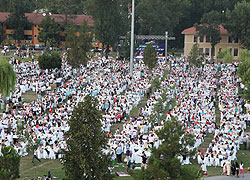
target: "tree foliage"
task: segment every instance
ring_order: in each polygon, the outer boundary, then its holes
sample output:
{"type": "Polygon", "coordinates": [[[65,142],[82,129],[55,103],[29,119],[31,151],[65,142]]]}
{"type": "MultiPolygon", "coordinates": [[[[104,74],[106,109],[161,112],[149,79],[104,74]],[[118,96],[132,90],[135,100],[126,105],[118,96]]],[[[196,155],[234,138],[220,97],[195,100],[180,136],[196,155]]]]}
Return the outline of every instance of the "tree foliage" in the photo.
{"type": "Polygon", "coordinates": [[[80,102],[76,108],[74,109],[73,114],[69,122],[70,130],[64,135],[67,139],[67,148],[68,150],[64,152],[65,154],[64,161],[65,159],[64,165],[66,177],[71,180],[80,180],[97,179],[106,180],[113,179],[108,168],[110,166],[111,160],[109,156],[103,153],[103,150],[106,149],[107,140],[103,131],[101,131],[101,120],[102,118],[101,111],[96,108],[98,104],[97,99],[88,95],[84,97],[84,102],[80,102]]]}
{"type": "Polygon", "coordinates": [[[9,147],[2,147],[1,150],[2,154],[0,157],[0,179],[3,180],[13,180],[18,178],[19,176],[19,175],[20,157],[12,146],[7,146],[9,147]]]}
{"type": "Polygon", "coordinates": [[[222,22],[224,18],[224,14],[221,13],[216,11],[211,11],[211,12],[204,14],[201,20],[202,25],[198,25],[197,23],[194,25],[200,36],[205,36],[210,39],[211,47],[211,56],[212,62],[214,57],[215,51],[215,45],[219,43],[221,39],[220,32],[220,27],[222,22]]]}
{"type": "Polygon", "coordinates": [[[194,65],[198,67],[202,64],[201,58],[198,58],[203,54],[200,54],[199,49],[199,44],[197,43],[193,45],[189,55],[190,62],[194,65]]]}
{"type": "Polygon", "coordinates": [[[42,20],[39,26],[39,32],[40,30],[38,37],[39,41],[44,43],[48,42],[49,44],[53,46],[57,46],[59,41],[60,33],[60,28],[59,24],[57,24],[53,18],[52,20],[50,16],[46,16],[46,18],[42,20]]]}
{"type": "Polygon", "coordinates": [[[39,64],[39,67],[44,70],[47,69],[53,69],[57,68],[60,69],[62,64],[62,60],[60,56],[57,52],[53,52],[50,54],[46,53],[40,56],[39,56],[38,60],[39,64]]]}
{"type": "Polygon", "coordinates": [[[152,44],[151,44],[147,45],[147,46],[144,51],[143,57],[145,65],[147,65],[150,71],[152,71],[152,69],[156,66],[157,62],[157,52],[155,48],[152,44]]]}
{"type": "Polygon", "coordinates": [[[176,120],[173,117],[172,120],[166,121],[164,124],[164,128],[156,132],[159,138],[162,142],[158,149],[153,149],[150,157],[148,161],[148,169],[143,169],[139,174],[137,178],[142,180],[151,179],[156,179],[187,180],[191,180],[195,179],[196,173],[188,167],[181,165],[180,160],[176,157],[180,154],[187,155],[193,154],[193,151],[189,151],[188,148],[193,146],[194,142],[192,135],[187,135],[184,130],[182,125],[176,120]]]}
{"type": "Polygon", "coordinates": [[[25,12],[27,12],[28,2],[26,1],[12,0],[10,3],[10,14],[6,22],[7,25],[9,29],[13,29],[14,30],[13,37],[16,40],[20,43],[20,40],[24,40],[24,31],[26,28],[27,30],[30,25],[30,24],[26,16],[25,17],[25,12]]]}
{"type": "Polygon", "coordinates": [[[250,30],[249,32],[250,27],[250,23],[249,19],[250,15],[250,2],[242,1],[243,2],[238,2],[235,6],[235,7],[232,11],[228,10],[226,13],[227,18],[226,27],[231,34],[234,39],[239,38],[240,40],[240,42],[244,48],[250,49],[250,30]]]}
{"type": "Polygon", "coordinates": [[[246,87],[243,91],[243,95],[246,99],[250,100],[250,50],[241,50],[240,53],[239,58],[241,62],[239,65],[238,70],[238,74],[242,80],[242,82],[245,86],[246,87]]]}
{"type": "Polygon", "coordinates": [[[11,91],[14,91],[15,87],[16,78],[16,74],[13,69],[13,66],[6,61],[7,60],[0,59],[0,94],[1,94],[6,97],[8,96],[11,91]]]}
{"type": "Polygon", "coordinates": [[[232,63],[233,59],[234,59],[231,51],[229,50],[231,49],[226,49],[218,53],[217,58],[223,59],[224,63],[232,63]]]}
{"type": "Polygon", "coordinates": [[[72,65],[72,67],[76,68],[80,67],[80,65],[86,66],[89,59],[87,55],[87,54],[91,48],[92,36],[89,32],[88,24],[85,20],[81,26],[80,27],[78,32],[78,27],[75,25],[71,25],[71,27],[67,30],[66,45],[68,47],[67,54],[67,60],[70,65],[72,65]]]}
{"type": "Polygon", "coordinates": [[[124,12],[122,6],[119,5],[123,4],[121,0],[87,0],[86,3],[86,8],[88,13],[92,16],[94,21],[95,35],[98,40],[103,44],[103,48],[106,44],[107,48],[114,45],[119,40],[119,36],[126,33],[127,31],[127,13],[124,12]]]}
{"type": "Polygon", "coordinates": [[[140,32],[138,33],[145,34],[164,34],[166,30],[170,33],[173,33],[173,28],[177,26],[179,23],[181,18],[187,13],[186,9],[190,6],[190,2],[187,0],[180,0],[176,1],[170,0],[141,0],[143,1],[139,1],[136,7],[136,13],[138,16],[138,21],[140,25],[140,32]]]}
{"type": "Polygon", "coordinates": [[[0,23],[0,46],[5,38],[5,30],[2,23],[0,23]]]}
{"type": "Polygon", "coordinates": [[[55,14],[59,14],[70,15],[83,14],[85,11],[84,7],[84,3],[82,3],[86,0],[43,0],[41,4],[40,3],[41,8],[45,8],[50,12],[55,14]]]}

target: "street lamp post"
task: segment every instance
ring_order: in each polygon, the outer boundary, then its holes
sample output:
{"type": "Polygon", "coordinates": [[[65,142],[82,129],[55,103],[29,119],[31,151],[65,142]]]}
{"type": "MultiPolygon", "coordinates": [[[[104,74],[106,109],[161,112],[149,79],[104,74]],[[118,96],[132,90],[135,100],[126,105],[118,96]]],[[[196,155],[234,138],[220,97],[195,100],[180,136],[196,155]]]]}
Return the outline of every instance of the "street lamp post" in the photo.
{"type": "Polygon", "coordinates": [[[135,7],[135,0],[132,0],[132,11],[131,26],[131,42],[130,57],[130,75],[132,78],[133,74],[133,57],[134,51],[133,53],[134,49],[134,23],[135,7]]]}
{"type": "Polygon", "coordinates": [[[165,34],[165,58],[167,61],[167,53],[168,39],[168,31],[166,31],[165,34]]]}

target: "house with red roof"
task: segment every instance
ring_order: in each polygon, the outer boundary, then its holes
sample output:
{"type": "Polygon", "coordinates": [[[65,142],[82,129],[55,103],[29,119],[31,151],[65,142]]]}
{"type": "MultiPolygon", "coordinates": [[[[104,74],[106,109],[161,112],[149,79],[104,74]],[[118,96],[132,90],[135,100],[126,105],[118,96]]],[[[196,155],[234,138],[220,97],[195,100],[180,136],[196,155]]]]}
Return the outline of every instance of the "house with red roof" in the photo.
{"type": "MultiPolygon", "coordinates": [[[[204,53],[206,57],[211,57],[211,49],[210,38],[206,36],[199,36],[197,31],[195,27],[191,27],[182,31],[182,33],[184,36],[184,55],[187,56],[188,56],[194,44],[197,43],[199,44],[199,49],[200,53],[204,53]]],[[[240,45],[239,40],[233,40],[232,37],[225,28],[221,25],[219,26],[220,30],[221,38],[220,43],[218,43],[215,47],[215,53],[214,58],[216,59],[217,56],[219,52],[229,48],[231,52],[234,57],[234,59],[237,59],[239,55],[240,47],[240,45]]]]}
{"type": "MultiPolygon", "coordinates": [[[[26,16],[28,20],[31,24],[31,26],[24,30],[25,39],[21,41],[21,45],[27,45],[31,46],[38,45],[43,45],[45,44],[41,42],[40,43],[38,39],[39,29],[40,22],[47,17],[40,13],[25,13],[26,16]]],[[[68,23],[72,23],[77,25],[81,25],[84,20],[86,20],[91,30],[94,26],[94,22],[91,16],[85,15],[76,15],[72,17],[68,17],[68,23]]],[[[65,15],[59,14],[51,14],[50,17],[55,20],[56,23],[64,23],[65,19],[65,15]]],[[[0,23],[3,23],[7,20],[10,13],[6,12],[0,12],[0,23]]],[[[4,26],[6,35],[10,37],[10,38],[14,31],[13,29],[8,29],[5,24],[4,26]]],[[[58,46],[62,47],[64,43],[65,39],[64,34],[65,33],[61,32],[61,38],[60,45],[58,46]]],[[[12,39],[12,43],[18,45],[16,44],[18,43],[13,40],[12,39]]],[[[97,42],[96,41],[96,46],[98,46],[97,42]]]]}

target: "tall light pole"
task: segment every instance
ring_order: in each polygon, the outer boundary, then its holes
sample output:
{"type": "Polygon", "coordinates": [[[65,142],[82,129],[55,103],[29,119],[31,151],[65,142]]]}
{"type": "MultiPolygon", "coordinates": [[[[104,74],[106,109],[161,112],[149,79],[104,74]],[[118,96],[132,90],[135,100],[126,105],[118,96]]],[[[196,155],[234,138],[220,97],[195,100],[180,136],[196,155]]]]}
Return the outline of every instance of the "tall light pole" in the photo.
{"type": "Polygon", "coordinates": [[[130,56],[130,75],[132,78],[133,74],[133,57],[134,51],[133,53],[134,49],[134,23],[135,7],[135,0],[132,0],[132,11],[131,26],[131,41],[130,45],[131,43],[130,56]]]}
{"type": "Polygon", "coordinates": [[[167,61],[167,53],[168,39],[168,31],[166,31],[165,34],[165,58],[167,61]]]}

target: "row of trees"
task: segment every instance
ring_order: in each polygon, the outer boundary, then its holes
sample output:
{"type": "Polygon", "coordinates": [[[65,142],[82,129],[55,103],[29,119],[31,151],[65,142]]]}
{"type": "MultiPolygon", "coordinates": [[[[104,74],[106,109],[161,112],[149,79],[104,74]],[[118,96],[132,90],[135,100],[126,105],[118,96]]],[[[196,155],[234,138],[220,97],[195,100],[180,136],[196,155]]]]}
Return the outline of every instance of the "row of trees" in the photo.
{"type": "Polygon", "coordinates": [[[249,19],[247,18],[250,14],[250,2],[244,1],[237,3],[232,10],[227,9],[225,12],[224,10],[221,12],[213,10],[209,12],[204,14],[201,19],[200,24],[197,23],[194,25],[199,34],[200,38],[201,37],[207,36],[208,37],[211,44],[211,58],[213,62],[213,60],[215,52],[215,45],[219,43],[221,39],[220,29],[221,29],[223,25],[225,29],[227,29],[232,36],[233,40],[239,39],[241,44],[243,48],[249,49],[250,47],[250,40],[249,42],[250,32],[247,30],[250,28],[248,23],[249,19]]]}
{"type": "Polygon", "coordinates": [[[239,65],[238,70],[238,74],[242,80],[242,82],[244,85],[245,86],[241,91],[242,94],[245,99],[250,100],[250,50],[242,50],[240,53],[239,58],[241,62],[239,65]]]}

